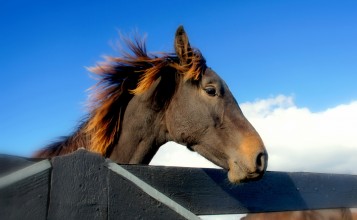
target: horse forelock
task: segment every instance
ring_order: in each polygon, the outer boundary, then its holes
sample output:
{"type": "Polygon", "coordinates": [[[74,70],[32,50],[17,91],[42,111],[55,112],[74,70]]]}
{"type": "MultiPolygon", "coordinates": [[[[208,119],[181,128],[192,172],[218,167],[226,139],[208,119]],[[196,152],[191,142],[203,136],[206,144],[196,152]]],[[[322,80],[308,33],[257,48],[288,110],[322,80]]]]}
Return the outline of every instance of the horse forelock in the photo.
{"type": "Polygon", "coordinates": [[[159,53],[160,57],[146,52],[145,41],[135,39],[132,41],[125,41],[130,51],[123,53],[122,57],[106,57],[106,61],[99,64],[89,70],[98,76],[98,81],[96,85],[91,88],[91,93],[89,101],[90,115],[89,120],[85,128],[85,131],[91,139],[89,149],[106,156],[108,150],[118,137],[120,127],[121,117],[125,108],[132,96],[146,92],[152,85],[163,73],[167,74],[167,71],[163,71],[164,69],[171,68],[173,73],[183,74],[183,80],[199,80],[201,75],[205,68],[205,60],[198,49],[191,52],[187,63],[182,63],[176,55],[171,53],[159,53]]]}

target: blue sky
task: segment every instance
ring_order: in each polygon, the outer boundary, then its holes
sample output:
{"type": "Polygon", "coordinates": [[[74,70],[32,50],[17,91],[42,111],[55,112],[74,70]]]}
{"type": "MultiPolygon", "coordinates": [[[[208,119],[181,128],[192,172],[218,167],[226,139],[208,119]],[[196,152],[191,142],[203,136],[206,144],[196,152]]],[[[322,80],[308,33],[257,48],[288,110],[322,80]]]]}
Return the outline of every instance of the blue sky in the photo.
{"type": "Polygon", "coordinates": [[[267,98],[281,94],[293,96],[297,106],[304,107],[316,112],[342,104],[357,100],[357,1],[308,0],[287,1],[136,1],[36,1],[5,0],[0,2],[0,71],[2,82],[0,96],[0,152],[22,155],[28,155],[34,150],[56,139],[71,132],[86,113],[85,104],[87,94],[86,89],[95,83],[86,68],[102,60],[102,55],[117,54],[113,47],[119,39],[118,31],[125,34],[137,30],[141,33],[146,33],[148,49],[152,51],[172,51],[174,32],[179,25],[184,25],[192,45],[200,49],[206,58],[208,64],[227,82],[237,99],[241,103],[267,98]]]}

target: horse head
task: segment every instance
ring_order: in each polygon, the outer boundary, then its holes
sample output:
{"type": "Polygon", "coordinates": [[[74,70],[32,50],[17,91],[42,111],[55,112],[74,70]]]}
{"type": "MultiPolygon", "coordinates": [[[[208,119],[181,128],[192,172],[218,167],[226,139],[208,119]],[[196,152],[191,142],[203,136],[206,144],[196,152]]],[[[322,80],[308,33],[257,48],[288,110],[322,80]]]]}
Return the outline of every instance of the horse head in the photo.
{"type": "MultiPolygon", "coordinates": [[[[210,68],[202,64],[198,75],[192,77],[188,77],[186,72],[181,72],[177,75],[182,79],[178,81],[176,90],[167,109],[165,117],[169,134],[173,141],[186,145],[189,149],[197,152],[217,165],[229,171],[228,174],[229,180],[234,183],[261,178],[265,171],[267,166],[268,155],[262,140],[257,132],[243,114],[237,102],[230,91],[226,83],[210,68]]],[[[181,65],[191,66],[196,64],[193,62],[203,62],[200,53],[191,48],[188,38],[183,28],[180,26],[176,33],[175,40],[175,48],[177,56],[181,65]]]]}

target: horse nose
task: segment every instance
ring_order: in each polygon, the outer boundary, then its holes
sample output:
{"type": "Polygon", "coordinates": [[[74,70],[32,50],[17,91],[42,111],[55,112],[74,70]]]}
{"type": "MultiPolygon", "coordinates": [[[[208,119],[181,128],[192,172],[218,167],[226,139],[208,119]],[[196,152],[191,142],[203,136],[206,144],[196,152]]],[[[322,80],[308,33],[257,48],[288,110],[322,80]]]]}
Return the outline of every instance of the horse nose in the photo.
{"type": "Polygon", "coordinates": [[[258,154],[256,158],[255,170],[257,170],[254,172],[259,173],[264,173],[267,167],[267,165],[268,155],[266,151],[265,151],[258,153],[258,154]]]}

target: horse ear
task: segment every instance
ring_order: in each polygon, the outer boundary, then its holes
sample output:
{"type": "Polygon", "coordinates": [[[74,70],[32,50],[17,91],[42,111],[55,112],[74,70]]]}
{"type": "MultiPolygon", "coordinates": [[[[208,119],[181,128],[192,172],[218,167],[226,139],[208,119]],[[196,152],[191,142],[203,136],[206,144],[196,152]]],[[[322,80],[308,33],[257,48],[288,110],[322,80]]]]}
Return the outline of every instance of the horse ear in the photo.
{"type": "Polygon", "coordinates": [[[188,64],[190,61],[191,56],[192,58],[192,49],[189,42],[187,35],[183,27],[184,26],[179,26],[176,32],[175,36],[175,40],[174,44],[175,46],[175,51],[177,55],[180,60],[181,64],[188,64]]]}

